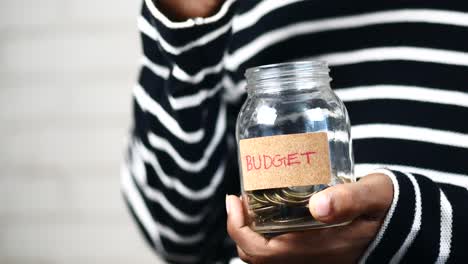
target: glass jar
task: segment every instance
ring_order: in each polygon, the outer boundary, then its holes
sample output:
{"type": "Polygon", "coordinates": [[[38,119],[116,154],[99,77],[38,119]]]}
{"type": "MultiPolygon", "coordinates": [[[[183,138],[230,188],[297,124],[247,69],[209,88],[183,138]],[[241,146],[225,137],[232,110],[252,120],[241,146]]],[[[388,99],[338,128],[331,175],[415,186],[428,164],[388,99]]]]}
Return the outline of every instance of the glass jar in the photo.
{"type": "Polygon", "coordinates": [[[330,87],[329,69],[325,62],[317,61],[306,61],[268,65],[251,68],[246,71],[247,89],[248,96],[238,116],[236,131],[243,203],[247,213],[247,221],[252,229],[260,233],[273,233],[331,226],[317,221],[312,217],[308,208],[308,201],[313,194],[333,185],[355,181],[353,170],[353,159],[349,119],[346,108],[330,87]]]}

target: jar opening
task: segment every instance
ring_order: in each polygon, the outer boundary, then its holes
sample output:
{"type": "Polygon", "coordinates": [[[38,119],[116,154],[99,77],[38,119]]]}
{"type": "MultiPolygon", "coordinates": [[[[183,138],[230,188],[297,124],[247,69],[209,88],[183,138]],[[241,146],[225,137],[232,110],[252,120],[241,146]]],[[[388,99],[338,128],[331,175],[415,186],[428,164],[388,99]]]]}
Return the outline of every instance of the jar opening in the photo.
{"type": "Polygon", "coordinates": [[[327,63],[323,61],[299,61],[297,62],[290,62],[264,65],[247,69],[245,75],[247,82],[247,91],[249,94],[254,93],[262,93],[279,92],[289,90],[293,90],[312,89],[318,87],[328,86],[331,79],[329,76],[329,69],[327,63]]]}

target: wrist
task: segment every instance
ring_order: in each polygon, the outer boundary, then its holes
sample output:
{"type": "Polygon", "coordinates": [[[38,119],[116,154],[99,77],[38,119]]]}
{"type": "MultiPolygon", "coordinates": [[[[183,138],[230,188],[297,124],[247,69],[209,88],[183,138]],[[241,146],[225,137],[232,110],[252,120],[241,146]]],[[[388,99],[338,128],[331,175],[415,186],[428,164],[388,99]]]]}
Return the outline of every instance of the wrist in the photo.
{"type": "Polygon", "coordinates": [[[170,19],[176,22],[184,21],[191,18],[202,17],[208,17],[216,13],[220,8],[224,0],[200,0],[196,1],[178,0],[152,0],[157,8],[165,15],[170,19]]]}

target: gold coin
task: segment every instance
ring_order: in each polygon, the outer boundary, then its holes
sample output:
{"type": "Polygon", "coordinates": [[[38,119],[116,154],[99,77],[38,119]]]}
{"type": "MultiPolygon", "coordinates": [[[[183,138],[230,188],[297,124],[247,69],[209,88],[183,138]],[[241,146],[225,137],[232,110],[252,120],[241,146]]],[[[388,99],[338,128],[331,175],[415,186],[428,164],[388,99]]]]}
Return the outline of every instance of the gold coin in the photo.
{"type": "Polygon", "coordinates": [[[275,196],[277,199],[285,203],[286,204],[303,204],[308,202],[308,199],[298,200],[293,199],[289,199],[286,197],[284,197],[276,193],[275,196]]]}
{"type": "Polygon", "coordinates": [[[283,219],[285,218],[277,219],[273,218],[272,221],[276,223],[286,224],[287,223],[300,222],[305,220],[309,220],[308,219],[307,217],[299,217],[297,218],[291,218],[283,219]]]}
{"type": "Polygon", "coordinates": [[[280,200],[276,199],[275,198],[274,193],[270,194],[267,194],[266,192],[264,193],[263,194],[264,198],[270,202],[271,203],[278,205],[285,205],[285,203],[280,200]]]}
{"type": "Polygon", "coordinates": [[[307,199],[311,197],[315,192],[302,193],[292,192],[286,189],[283,189],[281,190],[284,195],[288,197],[291,197],[303,200],[303,199],[307,199]]]}
{"type": "Polygon", "coordinates": [[[257,203],[253,203],[255,204],[251,204],[250,203],[249,208],[253,210],[261,208],[268,206],[263,204],[257,203]]]}
{"type": "Polygon", "coordinates": [[[263,204],[267,204],[269,203],[268,201],[264,199],[262,194],[256,195],[258,194],[251,193],[249,197],[250,197],[254,200],[258,202],[263,204]]]}
{"type": "Polygon", "coordinates": [[[262,214],[267,212],[271,212],[275,211],[276,207],[277,206],[268,206],[264,207],[252,210],[257,214],[262,214]]]}

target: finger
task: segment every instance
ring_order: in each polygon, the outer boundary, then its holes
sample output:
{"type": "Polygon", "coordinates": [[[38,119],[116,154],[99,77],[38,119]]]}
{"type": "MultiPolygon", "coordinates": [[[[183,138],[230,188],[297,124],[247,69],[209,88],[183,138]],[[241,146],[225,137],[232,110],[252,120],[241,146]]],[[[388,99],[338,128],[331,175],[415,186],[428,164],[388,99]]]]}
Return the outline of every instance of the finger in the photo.
{"type": "Polygon", "coordinates": [[[245,220],[244,209],[243,211],[242,203],[238,197],[233,195],[227,195],[226,198],[226,207],[228,212],[227,227],[228,232],[231,237],[242,250],[248,255],[257,255],[265,252],[268,241],[262,236],[250,229],[245,220]]]}
{"type": "Polygon", "coordinates": [[[393,198],[393,186],[389,177],[383,174],[373,174],[362,178],[361,180],[355,183],[337,185],[324,190],[312,196],[309,202],[309,208],[313,216],[319,221],[327,223],[336,223],[350,221],[360,216],[377,217],[384,216],[393,198]]]}
{"type": "Polygon", "coordinates": [[[246,252],[245,254],[244,250],[237,245],[238,246],[236,246],[239,258],[243,261],[247,263],[251,263],[252,262],[251,260],[251,256],[249,256],[246,252]]]}

